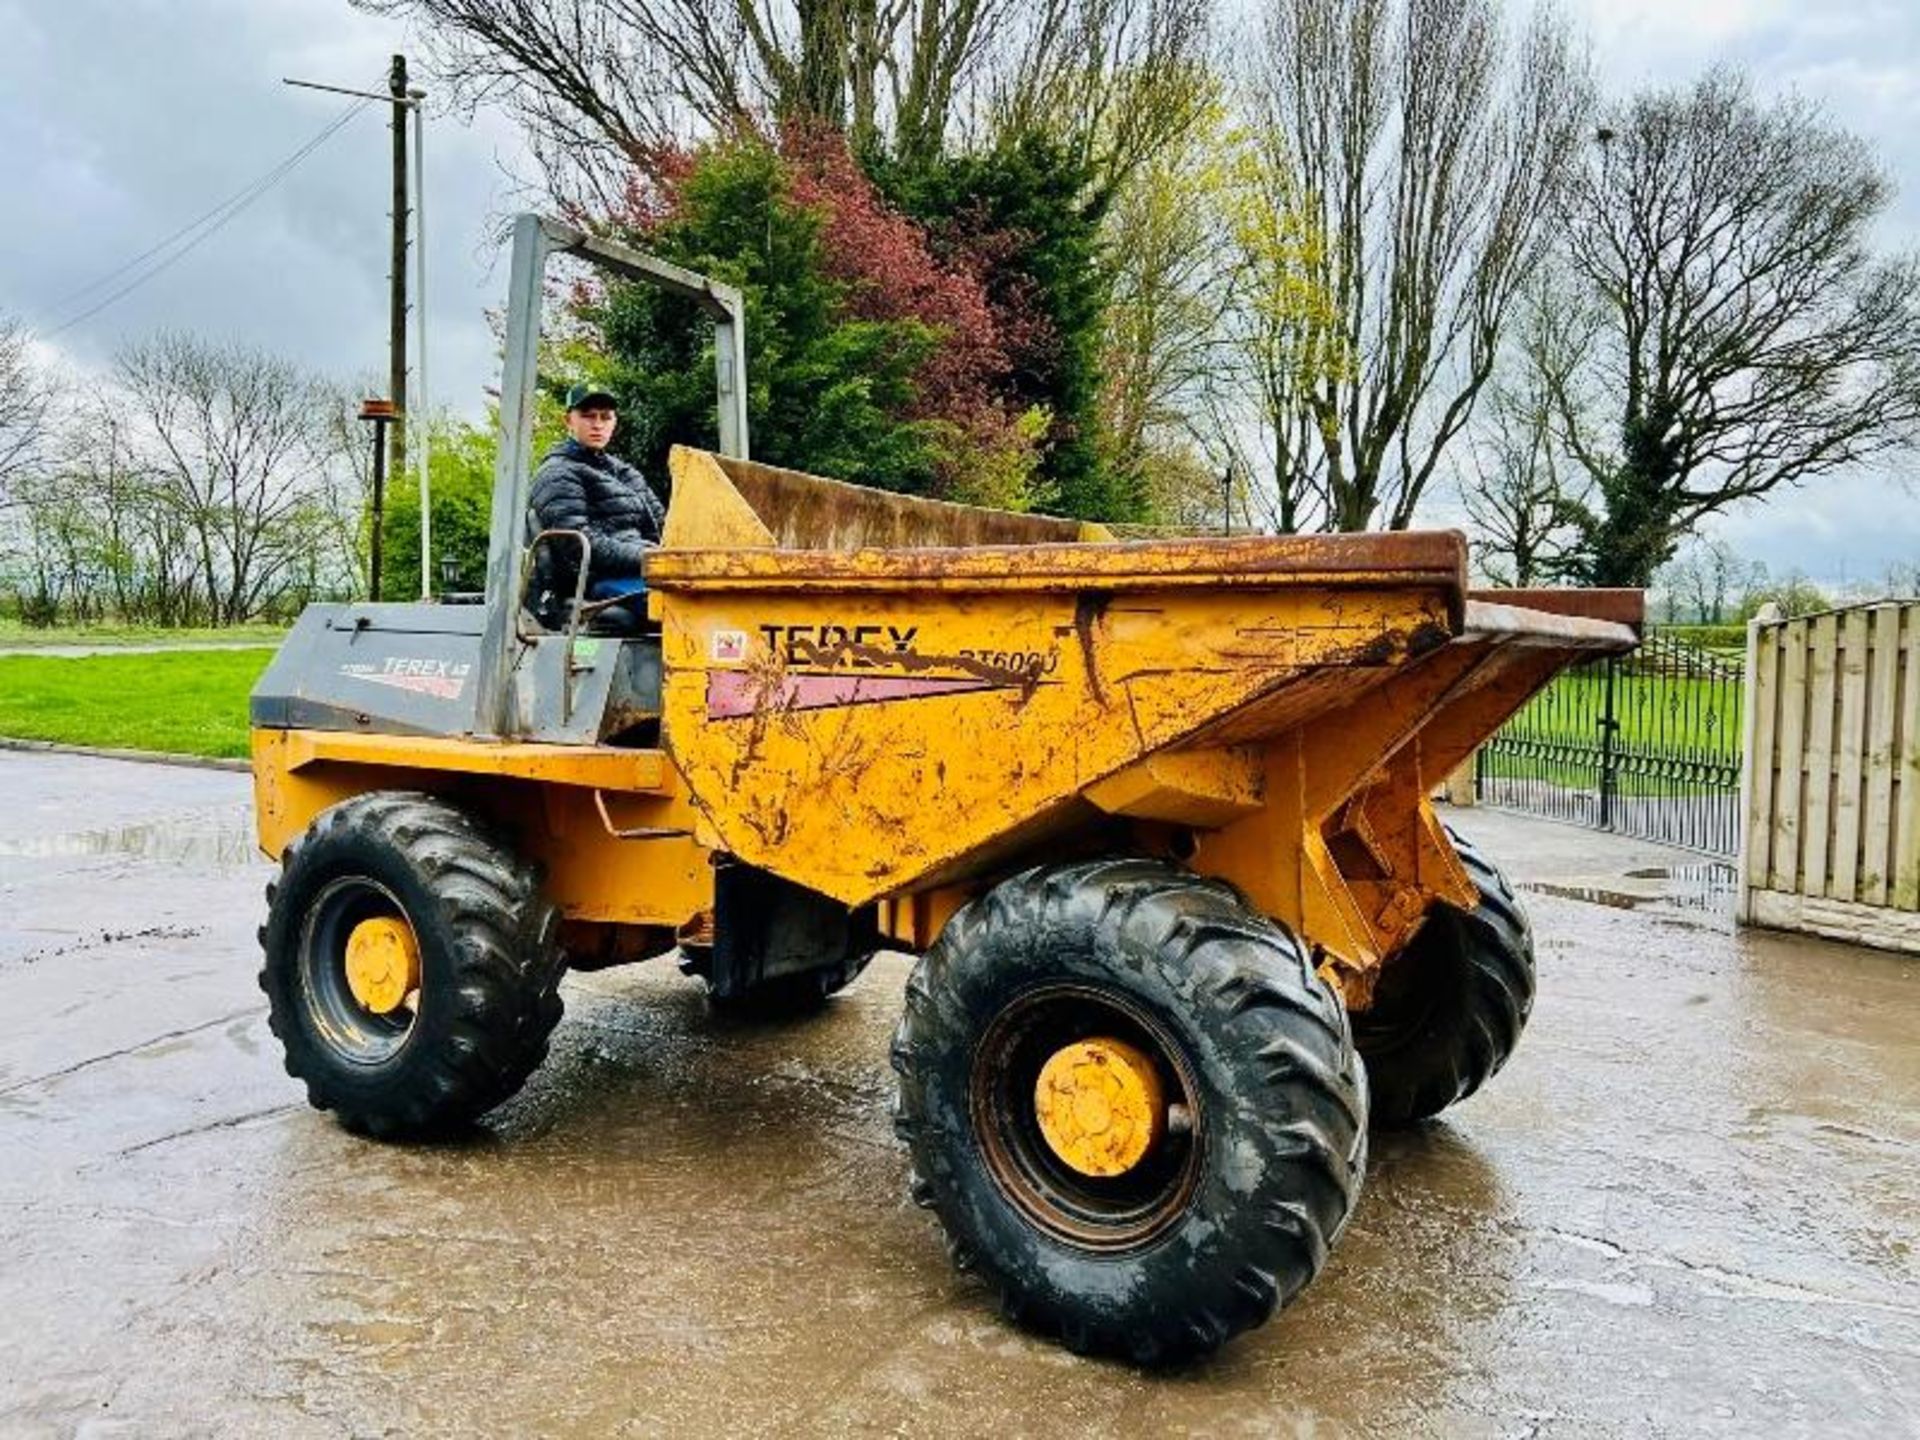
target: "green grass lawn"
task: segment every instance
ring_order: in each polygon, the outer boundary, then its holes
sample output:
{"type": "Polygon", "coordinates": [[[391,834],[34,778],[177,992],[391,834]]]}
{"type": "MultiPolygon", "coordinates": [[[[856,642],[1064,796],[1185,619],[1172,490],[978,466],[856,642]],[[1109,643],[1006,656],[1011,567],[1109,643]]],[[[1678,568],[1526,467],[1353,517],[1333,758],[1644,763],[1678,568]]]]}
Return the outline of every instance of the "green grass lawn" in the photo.
{"type": "Polygon", "coordinates": [[[285,636],[287,627],[275,624],[253,624],[216,628],[165,628],[149,625],[102,624],[96,625],[71,625],[40,628],[24,626],[16,619],[0,618],[0,650],[82,645],[95,646],[152,645],[175,643],[276,644],[285,636]]]}
{"type": "MultiPolygon", "coordinates": [[[[1704,758],[1738,752],[1742,737],[1742,695],[1738,681],[1666,677],[1641,677],[1623,673],[1615,681],[1614,716],[1619,725],[1615,744],[1641,753],[1704,758]]],[[[1509,721],[1510,733],[1559,742],[1598,745],[1600,737],[1599,721],[1605,712],[1605,676],[1574,671],[1559,677],[1509,721]]]]}
{"type": "MultiPolygon", "coordinates": [[[[1717,767],[1738,767],[1742,737],[1742,697],[1739,682],[1624,672],[1616,676],[1614,701],[1617,792],[1627,796],[1693,793],[1717,767]]],[[[1511,720],[1501,733],[1502,744],[1485,752],[1480,764],[1485,777],[1538,780],[1569,790],[1592,789],[1597,782],[1601,740],[1600,719],[1605,713],[1605,677],[1589,671],[1574,671],[1558,677],[1511,720]]]]}
{"type": "Polygon", "coordinates": [[[248,693],[274,653],[270,648],[63,658],[40,656],[0,656],[0,736],[94,746],[222,757],[244,757],[248,752],[248,693]]]}

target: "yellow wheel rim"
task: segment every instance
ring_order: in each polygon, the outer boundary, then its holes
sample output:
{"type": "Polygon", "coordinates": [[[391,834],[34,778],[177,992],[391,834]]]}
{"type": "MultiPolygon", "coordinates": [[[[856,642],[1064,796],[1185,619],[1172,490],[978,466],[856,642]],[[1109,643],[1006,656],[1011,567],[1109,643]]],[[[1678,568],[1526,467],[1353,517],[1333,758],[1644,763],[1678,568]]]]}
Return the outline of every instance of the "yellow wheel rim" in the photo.
{"type": "Polygon", "coordinates": [[[420,958],[417,940],[405,919],[384,916],[366,919],[355,925],[346,946],[346,975],[353,998],[370,1012],[381,1015],[391,1014],[420,983],[420,958]]]}
{"type": "Polygon", "coordinates": [[[1138,1047],[1114,1038],[1096,1037],[1072,1043],[1054,1053],[1042,1068],[1035,1089],[1036,1113],[1042,1137],[1061,1161],[1085,1176],[1110,1177],[1127,1173],[1145,1157],[1165,1132],[1167,1114],[1161,1078],[1151,1058],[1138,1047]]]}

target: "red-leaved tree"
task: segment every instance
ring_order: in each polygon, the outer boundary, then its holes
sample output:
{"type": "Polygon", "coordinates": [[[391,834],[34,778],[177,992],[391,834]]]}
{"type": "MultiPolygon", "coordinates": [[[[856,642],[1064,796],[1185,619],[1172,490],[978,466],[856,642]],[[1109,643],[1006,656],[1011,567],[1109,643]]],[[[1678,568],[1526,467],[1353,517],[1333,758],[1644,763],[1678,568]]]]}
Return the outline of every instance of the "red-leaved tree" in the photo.
{"type": "MultiPolygon", "coordinates": [[[[936,490],[954,498],[1023,508],[1046,500],[1033,484],[1048,416],[1030,411],[1015,399],[1014,375],[1023,358],[1045,341],[1044,325],[1018,295],[989,296],[983,277],[1014,239],[982,229],[957,245],[949,235],[936,245],[924,227],[889,204],[858,165],[843,136],[826,128],[795,125],[770,138],[752,132],[696,149],[665,147],[637,156],[615,214],[575,214],[574,221],[596,231],[623,235],[643,245],[668,233],[683,212],[686,189],[704,162],[728,145],[771,146],[779,156],[784,192],[780,200],[815,216],[822,230],[817,263],[845,321],[916,327],[930,339],[912,372],[911,398],[902,405],[898,419],[936,435],[936,490]]],[[[590,282],[578,283],[571,296],[575,314],[591,315],[601,292],[590,282]]]]}

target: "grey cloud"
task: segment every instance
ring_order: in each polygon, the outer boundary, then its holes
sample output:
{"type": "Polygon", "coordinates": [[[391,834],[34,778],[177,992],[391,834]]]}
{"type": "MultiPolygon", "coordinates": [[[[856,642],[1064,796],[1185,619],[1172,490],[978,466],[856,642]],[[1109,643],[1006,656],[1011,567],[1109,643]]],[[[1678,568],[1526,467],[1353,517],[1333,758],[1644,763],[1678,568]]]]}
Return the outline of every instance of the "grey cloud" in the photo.
{"type": "MultiPolygon", "coordinates": [[[[44,322],[52,302],[124,261],[290,153],[346,102],[282,87],[283,74],[382,86],[388,54],[408,47],[401,28],[354,11],[342,0],[0,0],[0,192],[10,199],[0,237],[0,310],[44,322]]],[[[245,339],[342,379],[384,374],[387,156],[383,114],[365,113],[256,205],[160,278],[54,343],[81,365],[102,366],[121,341],[170,326],[245,339]]],[[[1900,245],[1920,244],[1920,5],[1868,0],[1805,8],[1778,0],[1588,0],[1571,14],[1592,28],[1603,81],[1616,92],[1645,80],[1682,81],[1719,59],[1748,65],[1764,89],[1792,85],[1827,102],[1838,121],[1872,138],[1904,189],[1888,237],[1900,245]]],[[[530,172],[524,146],[503,118],[483,112],[470,124],[453,114],[430,113],[428,145],[433,390],[440,402],[477,417],[498,367],[484,312],[500,304],[505,281],[490,239],[514,188],[501,167],[530,172]]],[[[1724,534],[1776,569],[1799,567],[1820,578],[1860,575],[1920,554],[1920,497],[1880,476],[1824,481],[1716,522],[1724,534]]],[[[1427,523],[1449,522],[1439,506],[1427,523]]]]}
{"type": "MultiPolygon", "coordinates": [[[[355,12],[340,0],[203,0],[174,4],[0,0],[0,192],[14,197],[10,226],[0,227],[0,307],[43,327],[84,307],[53,303],[133,256],[290,154],[349,102],[282,86],[283,74],[383,89],[387,57],[407,44],[400,27],[355,12]]],[[[382,375],[385,370],[388,154],[384,107],[362,113],[258,202],[152,282],[50,342],[82,368],[98,368],[123,341],[168,326],[245,339],[341,379],[382,375]]],[[[499,159],[517,163],[523,153],[511,126],[484,113],[472,123],[430,109],[428,121],[429,313],[433,388],[437,401],[477,415],[498,368],[484,310],[499,306],[505,270],[492,264],[491,226],[511,199],[499,159]]]]}

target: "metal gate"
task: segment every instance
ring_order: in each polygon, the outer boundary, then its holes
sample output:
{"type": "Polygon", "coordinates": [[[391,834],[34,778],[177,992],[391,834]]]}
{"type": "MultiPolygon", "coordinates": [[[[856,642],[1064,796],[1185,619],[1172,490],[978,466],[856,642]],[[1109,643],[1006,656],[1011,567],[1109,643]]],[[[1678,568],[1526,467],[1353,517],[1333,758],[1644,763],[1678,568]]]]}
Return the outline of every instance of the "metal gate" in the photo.
{"type": "Polygon", "coordinates": [[[1738,853],[1744,662],[1651,631],[1637,652],[1598,659],[1564,672],[1513,718],[1476,756],[1475,793],[1479,801],[1728,858],[1738,853]]]}

